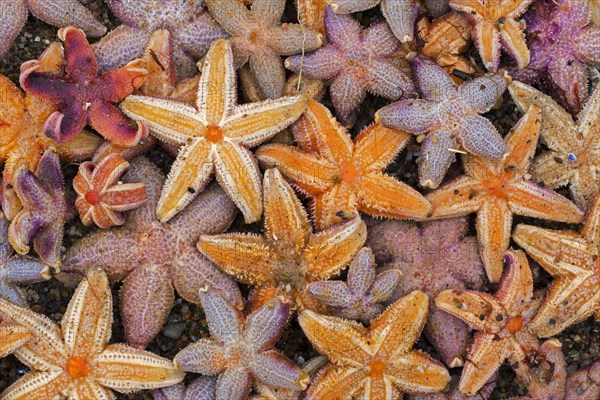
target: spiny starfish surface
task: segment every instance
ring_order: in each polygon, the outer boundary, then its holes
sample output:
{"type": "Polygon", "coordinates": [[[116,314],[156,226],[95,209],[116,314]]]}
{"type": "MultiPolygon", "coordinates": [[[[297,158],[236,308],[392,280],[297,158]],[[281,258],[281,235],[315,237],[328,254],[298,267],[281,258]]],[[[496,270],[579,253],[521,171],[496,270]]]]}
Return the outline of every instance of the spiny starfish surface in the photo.
{"type": "Polygon", "coordinates": [[[111,336],[112,314],[112,294],[105,274],[100,268],[91,268],[75,291],[59,326],[44,316],[0,299],[0,316],[29,330],[32,338],[13,352],[17,358],[32,370],[2,392],[2,400],[95,399],[115,399],[112,390],[125,393],[168,386],[181,382],[185,374],[177,370],[171,361],[151,353],[121,344],[108,344],[111,336]]]}
{"type": "Polygon", "coordinates": [[[214,170],[222,187],[242,212],[247,223],[255,222],[262,216],[262,197],[260,172],[249,147],[253,147],[272,137],[295,121],[304,111],[306,103],[301,96],[288,97],[240,106],[236,104],[236,77],[231,46],[227,40],[221,39],[213,43],[205,60],[197,94],[197,108],[173,101],[143,96],[130,96],[120,105],[127,115],[148,125],[154,135],[162,140],[182,146],[172,166],[155,213],[162,222],[166,222],[189,204],[204,188],[209,181],[214,170]]]}
{"type": "Polygon", "coordinates": [[[566,230],[553,230],[522,224],[516,226],[513,235],[514,241],[555,278],[549,287],[544,302],[535,318],[530,325],[530,329],[542,338],[556,335],[568,327],[593,315],[600,320],[600,208],[600,195],[595,200],[588,210],[581,230],[577,232],[566,230]]]}
{"type": "Polygon", "coordinates": [[[39,72],[40,62],[36,60],[29,61],[21,65],[20,83],[25,91],[41,97],[58,108],[47,119],[42,129],[44,133],[58,143],[64,143],[71,139],[88,124],[105,138],[121,146],[133,146],[148,135],[144,124],[133,128],[114,104],[130,94],[141,85],[147,72],[139,59],[121,68],[98,76],[98,67],[94,53],[83,32],[73,27],[59,29],[58,36],[64,42],[65,54],[65,75],[39,72]]]}
{"type": "Polygon", "coordinates": [[[408,134],[377,124],[367,127],[353,142],[347,131],[334,118],[326,107],[310,99],[307,111],[296,124],[292,127],[296,141],[301,148],[279,144],[272,144],[261,147],[257,152],[258,159],[268,167],[276,167],[292,183],[312,198],[312,208],[317,229],[328,228],[347,219],[357,216],[359,211],[382,217],[424,219],[430,211],[430,205],[421,194],[409,186],[382,172],[406,145],[410,138],[408,134]]]}
{"type": "Polygon", "coordinates": [[[165,388],[155,390],[151,393],[154,400],[215,400],[217,378],[206,376],[200,376],[187,385],[182,382],[176,385],[165,388]]]}
{"type": "Polygon", "coordinates": [[[366,238],[366,226],[358,217],[314,234],[307,215],[293,190],[283,178],[277,169],[270,169],[265,172],[264,184],[264,205],[265,209],[264,224],[264,235],[246,234],[202,235],[197,247],[220,268],[233,275],[240,281],[247,284],[268,288],[267,292],[276,291],[292,299],[299,308],[321,309],[322,305],[308,292],[308,284],[315,281],[327,279],[337,274],[350,263],[352,259],[362,246],[366,238]]]}
{"type": "Polygon", "coordinates": [[[28,329],[18,324],[4,322],[0,318],[0,358],[6,357],[8,355],[13,353],[17,349],[31,339],[32,335],[28,329]]]}
{"type": "Polygon", "coordinates": [[[0,59],[2,59],[24,26],[28,16],[28,11],[38,18],[51,25],[61,27],[73,25],[83,30],[92,37],[98,37],[103,36],[106,32],[106,27],[96,20],[91,12],[77,0],[3,0],[0,10],[0,59]]]}
{"type": "Polygon", "coordinates": [[[524,68],[529,64],[530,55],[523,31],[524,25],[515,19],[522,15],[533,0],[450,0],[450,7],[458,11],[464,12],[470,19],[473,25],[472,36],[484,65],[488,70],[493,72],[498,69],[500,58],[500,46],[517,62],[518,69],[524,68]]]}
{"type": "Polygon", "coordinates": [[[107,230],[95,231],[73,244],[67,252],[59,280],[78,281],[90,265],[104,268],[111,281],[124,280],[119,303],[127,342],[132,346],[143,348],[159,333],[174,303],[174,287],[183,298],[194,303],[199,303],[198,288],[209,285],[222,291],[232,303],[241,308],[242,302],[238,287],[228,276],[220,271],[198,252],[195,245],[200,233],[219,233],[228,228],[236,213],[234,205],[217,186],[210,188],[177,217],[167,224],[162,224],[155,218],[154,211],[165,176],[148,159],[138,158],[132,162],[132,167],[125,178],[125,182],[145,181],[148,200],[144,206],[129,212],[127,220],[123,226],[107,230]]]}
{"type": "Polygon", "coordinates": [[[527,171],[536,149],[541,121],[541,111],[538,106],[532,105],[506,138],[507,152],[501,163],[475,156],[467,156],[463,158],[466,173],[427,196],[432,205],[434,218],[447,218],[477,213],[477,229],[481,256],[490,282],[494,283],[500,280],[502,273],[502,257],[509,244],[513,214],[570,223],[580,223],[583,213],[573,203],[550,189],[541,187],[536,183],[527,179],[527,171]]]}
{"type": "Polygon", "coordinates": [[[338,119],[346,126],[353,125],[356,120],[359,106],[368,91],[391,100],[396,100],[403,96],[414,92],[414,86],[409,76],[395,64],[391,56],[400,46],[386,22],[377,22],[364,31],[359,23],[350,15],[335,14],[329,6],[325,8],[325,26],[328,44],[312,53],[289,57],[285,62],[286,68],[312,79],[324,79],[331,80],[330,93],[338,119]]]}
{"type": "Polygon", "coordinates": [[[600,139],[600,90],[595,90],[580,113],[576,122],[570,114],[560,106],[549,96],[521,82],[513,81],[509,87],[510,93],[518,107],[523,111],[533,104],[539,106],[542,111],[542,121],[540,134],[549,149],[545,151],[533,161],[530,171],[537,180],[552,188],[568,185],[575,203],[582,209],[587,209],[600,189],[600,148],[596,145],[600,139]]]}
{"type": "Polygon", "coordinates": [[[422,144],[419,171],[420,184],[426,187],[435,188],[439,186],[450,165],[455,159],[455,153],[461,147],[469,153],[490,159],[497,163],[507,150],[502,138],[490,121],[479,115],[490,110],[506,90],[508,79],[500,74],[493,74],[477,78],[456,87],[451,77],[434,61],[418,56],[413,62],[413,71],[423,98],[403,100],[380,109],[375,115],[375,121],[391,127],[418,135],[427,134],[422,144]]]}
{"type": "Polygon", "coordinates": [[[286,56],[316,49],[322,45],[322,35],[308,27],[304,27],[298,24],[288,23],[281,24],[280,20],[285,8],[285,0],[254,0],[250,10],[239,0],[205,0],[210,13],[229,34],[235,58],[235,64],[239,67],[249,62],[250,70],[262,93],[267,98],[276,99],[283,96],[285,80],[285,70],[282,63],[281,56],[286,56]]]}
{"type": "Polygon", "coordinates": [[[308,375],[273,348],[290,315],[290,304],[275,297],[259,309],[251,313],[245,319],[242,312],[218,293],[210,290],[206,291],[200,290],[200,298],[207,320],[211,338],[198,340],[180,351],[174,358],[175,365],[181,370],[208,375],[218,375],[215,400],[246,400],[255,380],[268,386],[294,390],[304,390],[310,381],[308,375]]]}
{"type": "Polygon", "coordinates": [[[395,302],[366,328],[359,323],[330,316],[321,315],[309,310],[303,311],[299,317],[299,323],[307,337],[318,351],[328,357],[330,362],[316,374],[305,396],[305,400],[327,400],[357,398],[368,400],[380,400],[401,398],[401,393],[433,393],[441,391],[450,381],[450,375],[443,365],[426,354],[412,348],[419,336],[425,324],[428,308],[428,296],[422,292],[415,291],[395,302]]]}

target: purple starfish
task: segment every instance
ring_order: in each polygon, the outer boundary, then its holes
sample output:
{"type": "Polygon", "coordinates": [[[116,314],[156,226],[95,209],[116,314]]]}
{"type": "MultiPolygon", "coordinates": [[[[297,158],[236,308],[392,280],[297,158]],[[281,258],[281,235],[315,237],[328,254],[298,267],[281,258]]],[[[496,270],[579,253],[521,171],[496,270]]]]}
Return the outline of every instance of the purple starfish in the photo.
{"type": "Polygon", "coordinates": [[[430,296],[430,312],[425,330],[425,334],[440,354],[444,362],[451,367],[462,366],[466,358],[466,349],[470,336],[468,327],[461,321],[438,309],[433,300],[439,292],[451,288],[481,290],[485,288],[484,281],[485,273],[478,252],[478,246],[476,237],[466,237],[468,226],[466,218],[458,218],[429,222],[420,226],[415,223],[395,220],[376,221],[372,220],[368,228],[367,245],[373,250],[378,264],[382,270],[395,269],[402,273],[402,278],[391,300],[397,299],[415,290],[422,290],[430,296]]]}
{"type": "Polygon", "coordinates": [[[165,29],[170,32],[173,40],[175,63],[180,78],[188,77],[197,74],[195,60],[205,55],[213,40],[224,37],[225,33],[205,11],[203,1],[159,0],[107,0],[108,4],[116,16],[124,23],[109,33],[93,46],[97,57],[101,72],[119,68],[131,61],[142,56],[147,45],[154,32],[159,29],[165,29]]]}
{"type": "Polygon", "coordinates": [[[301,72],[307,77],[313,79],[326,79],[331,80],[330,92],[337,119],[345,125],[353,125],[356,119],[358,108],[368,91],[391,100],[397,100],[404,95],[412,94],[415,89],[411,78],[396,65],[391,56],[401,45],[391,31],[388,24],[382,21],[374,24],[364,31],[359,23],[352,16],[334,13],[329,6],[325,8],[325,26],[328,44],[313,53],[289,57],[284,63],[287,68],[295,72],[301,72]]]}
{"type": "Polygon", "coordinates": [[[456,87],[451,77],[438,65],[433,61],[422,57],[416,57],[413,62],[413,72],[423,99],[415,99],[403,100],[382,108],[375,115],[375,120],[393,128],[409,132],[416,135],[427,134],[422,144],[419,171],[420,184],[425,187],[438,188],[450,165],[455,159],[456,152],[462,151],[460,147],[470,153],[488,158],[499,159],[504,155],[506,148],[502,137],[490,121],[479,115],[490,110],[507,88],[508,81],[505,76],[498,74],[489,74],[472,80],[456,87]]]}
{"type": "Polygon", "coordinates": [[[331,280],[314,282],[309,285],[309,291],[316,299],[329,306],[333,307],[333,315],[347,319],[358,320],[366,324],[379,315],[385,308],[381,303],[390,299],[400,280],[401,274],[399,270],[392,269],[376,275],[375,266],[375,258],[370,248],[362,248],[356,255],[349,268],[347,282],[331,280]]]}
{"type": "Polygon", "coordinates": [[[56,27],[75,26],[86,32],[86,34],[92,37],[98,37],[103,36],[106,32],[106,27],[96,20],[91,11],[81,4],[76,0],[2,0],[0,7],[0,59],[2,59],[24,26],[28,16],[28,11],[38,18],[47,23],[56,27]]]}
{"type": "Polygon", "coordinates": [[[184,299],[194,303],[199,303],[198,289],[207,285],[217,288],[237,307],[242,307],[241,295],[236,283],[212,264],[198,252],[195,245],[200,235],[221,233],[228,228],[236,213],[236,207],[217,185],[210,187],[183,211],[167,224],[161,224],[156,218],[154,213],[165,177],[158,168],[145,158],[139,158],[131,162],[132,167],[125,178],[127,182],[145,181],[148,199],[144,206],[130,212],[124,225],[117,229],[95,231],[78,241],[67,251],[65,261],[59,279],[71,282],[80,280],[89,266],[94,265],[103,268],[111,281],[124,280],[120,295],[120,306],[127,342],[134,347],[143,348],[159,333],[174,303],[174,287],[184,299]]]}
{"type": "Polygon", "coordinates": [[[216,388],[216,383],[217,379],[213,377],[200,376],[186,386],[183,382],[176,385],[169,387],[152,391],[153,400],[212,400],[215,398],[216,388]]]}
{"type": "Polygon", "coordinates": [[[243,313],[214,290],[200,290],[200,298],[207,320],[211,338],[199,340],[180,351],[174,358],[175,366],[181,370],[213,376],[218,375],[215,399],[220,400],[242,400],[248,397],[254,380],[271,387],[299,390],[305,390],[309,381],[308,375],[273,348],[290,316],[290,304],[274,297],[259,309],[253,312],[244,319],[243,313]]]}
{"type": "Polygon", "coordinates": [[[557,1],[538,0],[530,11],[526,14],[528,46],[531,54],[531,59],[527,68],[520,70],[511,68],[511,74],[514,79],[529,83],[540,83],[559,102],[573,114],[579,112],[588,94],[588,80],[589,66],[600,66],[600,28],[593,26],[589,19],[590,12],[588,0],[567,0],[557,1]]]}

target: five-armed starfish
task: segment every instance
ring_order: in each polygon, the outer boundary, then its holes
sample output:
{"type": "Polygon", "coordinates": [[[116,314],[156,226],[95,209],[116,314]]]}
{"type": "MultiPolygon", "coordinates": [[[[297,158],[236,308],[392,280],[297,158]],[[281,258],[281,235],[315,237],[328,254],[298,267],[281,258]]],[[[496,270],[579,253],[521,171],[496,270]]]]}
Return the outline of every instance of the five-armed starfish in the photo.
{"type": "Polygon", "coordinates": [[[572,202],[555,192],[526,179],[527,171],[536,149],[541,121],[541,109],[533,104],[505,139],[508,151],[501,163],[469,155],[463,158],[466,174],[445,185],[427,196],[432,205],[434,218],[447,218],[477,213],[477,230],[481,256],[490,282],[494,283],[499,281],[502,275],[502,261],[504,252],[508,249],[513,214],[571,223],[580,223],[583,214],[572,202]]]}

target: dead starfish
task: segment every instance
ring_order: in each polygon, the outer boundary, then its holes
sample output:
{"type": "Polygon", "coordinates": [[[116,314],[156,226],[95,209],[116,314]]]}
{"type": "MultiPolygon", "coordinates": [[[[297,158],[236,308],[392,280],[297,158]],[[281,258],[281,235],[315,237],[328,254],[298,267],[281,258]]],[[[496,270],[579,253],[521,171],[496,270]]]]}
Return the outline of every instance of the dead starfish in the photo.
{"type": "Polygon", "coordinates": [[[144,206],[129,212],[126,222],[122,227],[92,232],[72,245],[67,252],[59,279],[74,282],[80,281],[89,265],[99,266],[106,271],[111,281],[123,280],[119,304],[127,341],[132,346],[143,348],[159,333],[174,303],[174,287],[185,300],[199,304],[198,289],[207,285],[219,289],[232,303],[241,308],[242,302],[238,287],[228,276],[220,271],[198,252],[195,245],[200,233],[219,233],[228,228],[236,214],[235,207],[222,190],[215,186],[211,187],[176,218],[167,224],[161,224],[155,217],[154,212],[165,177],[157,167],[143,157],[132,161],[132,167],[125,178],[125,182],[145,181],[148,200],[144,206]]]}
{"type": "Polygon", "coordinates": [[[344,399],[356,396],[366,400],[379,400],[401,398],[401,392],[410,393],[433,393],[441,391],[450,381],[450,375],[443,365],[426,354],[412,348],[419,336],[425,324],[428,308],[428,296],[422,292],[416,291],[395,302],[378,317],[372,321],[368,329],[356,322],[319,314],[308,310],[302,312],[299,317],[300,326],[317,351],[327,356],[330,362],[315,375],[305,396],[306,400],[344,399]]]}
{"type": "Polygon", "coordinates": [[[15,356],[32,370],[2,392],[1,398],[5,400],[91,399],[114,399],[111,389],[124,393],[173,385],[184,379],[184,373],[176,369],[171,361],[151,353],[121,344],[108,344],[111,336],[112,314],[112,294],[105,274],[100,268],[91,268],[77,288],[59,326],[44,316],[0,298],[0,317],[25,328],[31,333],[31,339],[14,351],[15,356]]]}
{"type": "Polygon", "coordinates": [[[600,169],[600,149],[595,145],[600,139],[600,90],[595,90],[580,113],[576,123],[571,115],[547,95],[521,82],[513,81],[509,87],[510,93],[518,107],[523,111],[527,110],[532,104],[539,106],[542,111],[542,121],[540,135],[550,150],[544,152],[533,161],[530,171],[535,178],[552,188],[568,185],[574,202],[582,209],[587,209],[600,189],[600,180],[598,176],[600,169]]]}
{"type": "Polygon", "coordinates": [[[308,292],[308,284],[315,281],[327,279],[337,274],[348,265],[362,246],[366,238],[366,226],[358,217],[317,233],[313,232],[305,211],[293,190],[283,178],[277,169],[270,169],[265,172],[264,185],[264,206],[265,210],[264,225],[264,236],[253,234],[228,234],[212,236],[202,235],[198,244],[200,251],[222,269],[243,283],[268,288],[271,294],[275,291],[292,299],[299,308],[322,309],[322,305],[308,292]]]}
{"type": "Polygon", "coordinates": [[[477,229],[481,255],[488,278],[493,283],[498,282],[502,274],[502,257],[509,244],[513,214],[570,223],[580,223],[583,214],[573,203],[550,189],[541,187],[537,184],[527,179],[527,171],[536,149],[541,121],[541,109],[533,104],[506,137],[507,152],[501,163],[475,156],[467,156],[463,158],[466,174],[445,185],[427,196],[432,205],[434,218],[447,218],[477,213],[477,229]]]}
{"type": "Polygon", "coordinates": [[[292,123],[303,113],[306,103],[301,96],[286,97],[275,100],[248,104],[240,106],[236,104],[236,78],[231,47],[227,40],[221,39],[213,43],[205,59],[198,91],[196,108],[178,102],[144,96],[130,96],[120,105],[127,115],[148,125],[154,135],[162,140],[182,146],[172,167],[157,207],[156,213],[161,222],[166,222],[187,206],[205,188],[214,170],[221,185],[242,212],[247,223],[255,222],[262,216],[262,198],[260,172],[253,156],[247,147],[253,147],[267,140],[292,123]]]}

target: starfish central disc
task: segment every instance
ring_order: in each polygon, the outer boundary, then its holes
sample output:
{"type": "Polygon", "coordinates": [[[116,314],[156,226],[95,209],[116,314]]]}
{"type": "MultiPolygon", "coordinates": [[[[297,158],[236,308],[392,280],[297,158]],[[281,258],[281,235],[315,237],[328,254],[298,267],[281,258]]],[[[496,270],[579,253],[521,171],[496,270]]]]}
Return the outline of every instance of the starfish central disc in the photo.
{"type": "Polygon", "coordinates": [[[341,171],[341,179],[345,182],[349,184],[350,184],[356,179],[358,175],[358,171],[355,165],[352,161],[349,161],[342,166],[341,171]]]}
{"type": "Polygon", "coordinates": [[[98,204],[100,200],[100,195],[98,191],[91,190],[85,194],[85,199],[89,204],[94,205],[98,204]]]}
{"type": "Polygon", "coordinates": [[[88,375],[89,371],[89,367],[85,359],[81,357],[75,356],[69,358],[67,362],[67,371],[70,376],[75,379],[84,377],[88,375]]]}
{"type": "Polygon", "coordinates": [[[382,375],[386,368],[386,363],[383,362],[379,360],[373,360],[369,365],[369,374],[371,378],[383,376],[382,375]]]}
{"type": "Polygon", "coordinates": [[[505,328],[509,333],[513,334],[521,330],[523,326],[524,321],[522,317],[520,316],[516,316],[518,317],[513,317],[509,319],[505,327],[505,328]]]}
{"type": "Polygon", "coordinates": [[[222,132],[220,128],[215,126],[209,126],[205,134],[205,138],[209,141],[215,143],[216,143],[222,140],[223,136],[222,132]]]}

